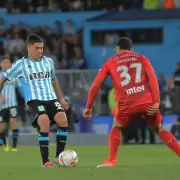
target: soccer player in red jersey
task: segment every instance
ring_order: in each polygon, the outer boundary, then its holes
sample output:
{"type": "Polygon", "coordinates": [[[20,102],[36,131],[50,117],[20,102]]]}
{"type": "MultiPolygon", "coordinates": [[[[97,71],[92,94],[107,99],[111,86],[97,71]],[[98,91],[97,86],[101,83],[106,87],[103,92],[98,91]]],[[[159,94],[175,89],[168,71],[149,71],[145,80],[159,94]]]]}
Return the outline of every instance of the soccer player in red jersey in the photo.
{"type": "Polygon", "coordinates": [[[107,77],[111,76],[115,90],[116,94],[116,98],[118,102],[118,106],[116,114],[114,118],[114,122],[109,137],[109,148],[110,152],[109,157],[104,163],[96,167],[111,167],[116,166],[116,161],[118,150],[120,144],[122,128],[129,125],[134,118],[135,120],[137,116],[142,115],[147,122],[152,131],[175,153],[180,157],[180,145],[172,134],[163,128],[161,123],[162,119],[162,116],[159,110],[160,100],[160,95],[158,83],[156,76],[152,67],[148,59],[144,56],[140,54],[137,54],[132,51],[132,41],[128,38],[124,37],[120,38],[116,46],[116,55],[110,58],[102,67],[98,73],[90,89],[87,102],[86,107],[83,113],[84,117],[89,120],[92,118],[92,106],[95,99],[101,86],[107,77]]]}

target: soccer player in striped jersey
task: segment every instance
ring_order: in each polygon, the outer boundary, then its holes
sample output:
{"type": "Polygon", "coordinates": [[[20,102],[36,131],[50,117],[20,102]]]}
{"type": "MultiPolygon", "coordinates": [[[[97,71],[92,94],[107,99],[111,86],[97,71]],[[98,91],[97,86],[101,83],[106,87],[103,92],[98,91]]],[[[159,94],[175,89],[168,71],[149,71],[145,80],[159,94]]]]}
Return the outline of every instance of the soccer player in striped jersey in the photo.
{"type": "MultiPolygon", "coordinates": [[[[0,136],[2,140],[3,144],[4,151],[8,152],[10,149],[9,145],[6,143],[6,139],[5,132],[6,132],[8,127],[8,123],[10,122],[10,126],[12,130],[12,151],[15,152],[17,151],[18,130],[17,111],[17,101],[15,89],[16,89],[16,80],[11,80],[13,81],[6,82],[0,96],[0,110],[1,108],[0,115],[0,136]]],[[[2,72],[0,75],[2,78],[3,72],[4,72],[12,66],[10,65],[12,65],[10,60],[4,57],[4,58],[1,59],[0,64],[2,71],[2,72]]]]}
{"type": "Polygon", "coordinates": [[[45,56],[42,56],[43,52],[43,40],[37,34],[32,34],[28,36],[26,43],[27,43],[28,56],[22,58],[18,60],[13,64],[11,68],[6,71],[0,81],[0,91],[2,90],[4,83],[8,80],[10,81],[15,78],[19,78],[22,86],[26,102],[30,108],[33,116],[33,120],[32,124],[34,128],[40,128],[40,133],[38,138],[43,165],[42,167],[48,167],[48,168],[53,166],[49,159],[49,149],[48,147],[49,143],[50,121],[51,119],[58,125],[57,136],[57,144],[56,153],[54,161],[57,165],[58,161],[58,157],[60,153],[64,150],[66,143],[68,132],[68,125],[66,115],[63,108],[68,109],[68,104],[64,100],[63,96],[62,96],[58,81],[55,75],[55,70],[54,63],[52,59],[45,56]]]}

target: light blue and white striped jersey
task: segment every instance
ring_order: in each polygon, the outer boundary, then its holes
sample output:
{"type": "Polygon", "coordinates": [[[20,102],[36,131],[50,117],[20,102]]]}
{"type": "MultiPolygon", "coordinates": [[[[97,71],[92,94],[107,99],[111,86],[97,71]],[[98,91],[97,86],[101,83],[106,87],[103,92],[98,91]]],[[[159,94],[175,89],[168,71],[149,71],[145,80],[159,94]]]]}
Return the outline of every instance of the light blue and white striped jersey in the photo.
{"type": "MultiPolygon", "coordinates": [[[[13,81],[6,81],[3,88],[1,92],[2,98],[3,96],[6,100],[6,102],[7,103],[3,104],[0,103],[0,108],[1,110],[4,109],[16,106],[18,105],[17,101],[16,90],[16,83],[17,83],[15,79],[11,80],[13,81]]],[[[1,71],[0,76],[3,76],[3,74],[1,71]]]]}
{"type": "Polygon", "coordinates": [[[43,56],[41,60],[42,61],[33,61],[26,57],[24,57],[18,60],[14,63],[13,63],[11,68],[7,70],[4,74],[4,77],[8,79],[9,80],[11,80],[15,78],[19,78],[21,82],[20,82],[22,87],[26,102],[33,100],[38,100],[47,101],[57,99],[52,83],[52,79],[56,78],[55,77],[55,72],[54,63],[52,59],[45,56],[43,56]]]}

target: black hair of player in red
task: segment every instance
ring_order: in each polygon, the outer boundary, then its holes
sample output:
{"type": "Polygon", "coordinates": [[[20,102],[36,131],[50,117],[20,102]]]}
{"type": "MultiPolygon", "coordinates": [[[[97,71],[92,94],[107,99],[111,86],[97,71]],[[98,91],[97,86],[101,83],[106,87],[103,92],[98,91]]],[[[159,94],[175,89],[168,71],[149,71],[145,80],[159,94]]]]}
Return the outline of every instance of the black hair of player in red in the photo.
{"type": "Polygon", "coordinates": [[[132,48],[132,40],[130,38],[126,37],[122,37],[118,39],[116,46],[119,46],[121,50],[131,50],[132,48]]]}
{"type": "Polygon", "coordinates": [[[27,46],[28,44],[33,45],[35,43],[43,43],[43,41],[41,37],[39,35],[35,34],[30,34],[27,38],[26,42],[27,46]]]}

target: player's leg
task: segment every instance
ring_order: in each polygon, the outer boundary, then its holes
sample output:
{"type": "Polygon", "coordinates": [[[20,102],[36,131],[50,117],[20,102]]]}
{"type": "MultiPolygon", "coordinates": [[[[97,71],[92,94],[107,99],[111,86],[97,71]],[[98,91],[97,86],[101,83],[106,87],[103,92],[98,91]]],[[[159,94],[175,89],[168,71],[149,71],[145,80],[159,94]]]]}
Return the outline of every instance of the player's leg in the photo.
{"type": "Polygon", "coordinates": [[[9,119],[9,112],[6,108],[4,111],[3,109],[2,116],[0,118],[1,122],[0,120],[0,137],[2,140],[3,144],[3,148],[5,152],[9,152],[10,150],[10,148],[8,144],[7,145],[6,136],[6,132],[8,127],[9,119]]]}
{"type": "Polygon", "coordinates": [[[155,126],[150,126],[151,130],[158,136],[159,136],[159,137],[164,143],[165,144],[174,152],[180,157],[180,146],[178,142],[171,132],[168,131],[162,127],[162,124],[159,124],[155,126]]]}
{"type": "Polygon", "coordinates": [[[123,117],[123,113],[119,112],[117,112],[116,116],[115,116],[112,128],[109,135],[109,156],[108,160],[104,161],[104,163],[100,165],[96,166],[99,167],[112,167],[116,166],[116,162],[118,151],[118,149],[120,145],[122,137],[122,128],[128,126],[128,125],[131,121],[131,118],[127,117],[128,116],[123,117]]]}
{"type": "Polygon", "coordinates": [[[37,129],[38,125],[40,130],[38,140],[39,141],[40,151],[42,159],[43,167],[51,167],[52,165],[53,164],[49,162],[49,135],[50,127],[49,118],[47,114],[46,113],[45,106],[40,102],[42,101],[30,101],[32,102],[28,103],[31,112],[33,116],[33,120],[32,124],[35,129],[36,127],[37,129]]]}
{"type": "Polygon", "coordinates": [[[113,125],[109,135],[109,155],[108,159],[104,161],[104,163],[97,166],[98,168],[101,167],[112,167],[116,166],[116,160],[118,152],[118,148],[119,148],[121,142],[122,132],[122,125],[117,122],[115,118],[114,117],[113,125]]]}
{"type": "MultiPolygon", "coordinates": [[[[49,106],[49,111],[51,111],[51,113],[58,127],[57,131],[56,140],[56,153],[55,160],[56,164],[58,162],[57,159],[59,155],[62,151],[64,151],[67,139],[68,133],[68,124],[66,115],[64,111],[61,106],[60,102],[58,101],[53,101],[55,102],[51,103],[51,107],[50,108],[49,106]]],[[[48,105],[50,106],[50,104],[48,105]]]]}
{"type": "Polygon", "coordinates": [[[12,150],[13,152],[17,152],[17,148],[18,138],[19,133],[18,126],[18,122],[17,118],[10,118],[10,124],[12,131],[12,150]]]}
{"type": "Polygon", "coordinates": [[[14,107],[9,109],[10,117],[10,124],[12,131],[12,150],[13,152],[17,152],[17,146],[19,131],[18,125],[18,121],[16,117],[17,117],[17,109],[18,108],[14,107]]]}
{"type": "Polygon", "coordinates": [[[41,114],[37,119],[38,124],[40,131],[38,140],[39,142],[41,155],[42,157],[42,161],[44,165],[47,162],[49,162],[49,151],[48,147],[49,143],[49,134],[50,128],[49,117],[45,114],[41,114]]]}
{"type": "Polygon", "coordinates": [[[0,139],[0,146],[4,145],[3,144],[3,142],[1,138],[0,139]]]}
{"type": "Polygon", "coordinates": [[[4,147],[8,146],[7,145],[6,139],[5,132],[8,126],[8,123],[6,122],[1,122],[0,125],[0,137],[2,141],[4,147]]]}
{"type": "Polygon", "coordinates": [[[55,116],[55,121],[58,126],[56,140],[56,157],[58,157],[61,152],[64,151],[66,145],[68,133],[68,127],[67,118],[65,112],[58,112],[55,116]]]}
{"type": "Polygon", "coordinates": [[[180,157],[180,146],[178,142],[171,132],[170,132],[163,128],[162,123],[161,125],[162,117],[162,116],[160,112],[159,111],[155,114],[157,115],[151,116],[145,115],[145,118],[148,122],[150,128],[158,137],[159,135],[159,137],[168,147],[180,157]]]}
{"type": "Polygon", "coordinates": [[[122,130],[123,126],[115,120],[117,119],[115,117],[114,120],[112,128],[109,135],[109,156],[108,160],[111,161],[112,161],[116,160],[118,152],[118,149],[120,145],[122,136],[122,130]]]}

